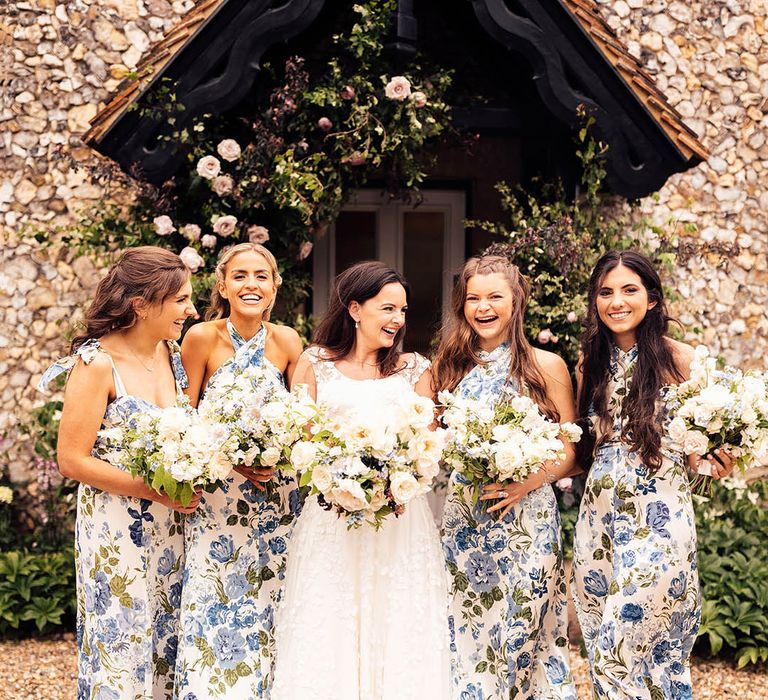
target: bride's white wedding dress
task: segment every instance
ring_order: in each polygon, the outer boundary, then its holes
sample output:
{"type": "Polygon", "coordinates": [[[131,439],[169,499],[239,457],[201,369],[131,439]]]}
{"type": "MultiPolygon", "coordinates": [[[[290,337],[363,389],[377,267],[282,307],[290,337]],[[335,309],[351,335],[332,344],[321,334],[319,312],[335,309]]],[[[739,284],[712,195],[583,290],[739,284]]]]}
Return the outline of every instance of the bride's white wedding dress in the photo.
{"type": "MultiPolygon", "coordinates": [[[[277,649],[271,700],[445,700],[450,697],[450,666],[447,613],[447,580],[439,536],[425,496],[412,500],[399,518],[390,516],[378,532],[366,525],[352,531],[334,512],[322,509],[315,496],[308,499],[295,527],[289,549],[283,599],[276,622],[277,649]]],[[[354,380],[345,376],[315,348],[308,350],[317,382],[318,400],[332,407],[380,406],[382,421],[386,421],[392,396],[410,390],[429,364],[418,355],[404,371],[378,380],[354,380]]]]}

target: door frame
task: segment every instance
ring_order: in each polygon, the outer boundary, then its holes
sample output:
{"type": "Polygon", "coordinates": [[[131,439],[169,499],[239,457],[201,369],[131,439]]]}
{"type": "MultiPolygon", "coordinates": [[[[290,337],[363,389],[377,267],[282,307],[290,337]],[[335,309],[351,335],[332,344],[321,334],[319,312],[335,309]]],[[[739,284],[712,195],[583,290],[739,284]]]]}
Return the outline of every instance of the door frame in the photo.
{"type": "MultiPolygon", "coordinates": [[[[466,216],[466,194],[464,190],[435,189],[422,191],[423,199],[417,205],[389,199],[381,190],[363,189],[356,191],[342,210],[372,212],[376,214],[376,255],[378,259],[401,273],[404,267],[403,250],[404,229],[403,214],[410,211],[421,212],[439,212],[445,215],[445,233],[443,241],[442,309],[444,316],[449,310],[454,277],[465,260],[465,231],[463,223],[466,216]],[[381,235],[389,231],[395,235],[381,235]]],[[[312,313],[317,319],[325,314],[332,281],[336,275],[335,265],[336,255],[335,221],[324,235],[317,237],[313,250],[313,294],[312,313]]]]}

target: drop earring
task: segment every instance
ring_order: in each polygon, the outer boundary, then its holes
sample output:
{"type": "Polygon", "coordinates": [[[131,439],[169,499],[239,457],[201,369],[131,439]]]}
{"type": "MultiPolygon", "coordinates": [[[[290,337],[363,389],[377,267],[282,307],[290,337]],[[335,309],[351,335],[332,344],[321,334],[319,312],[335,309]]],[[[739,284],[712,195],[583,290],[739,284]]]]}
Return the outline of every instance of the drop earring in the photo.
{"type": "Polygon", "coordinates": [[[355,328],[356,330],[359,329],[359,321],[355,321],[355,328]]]}

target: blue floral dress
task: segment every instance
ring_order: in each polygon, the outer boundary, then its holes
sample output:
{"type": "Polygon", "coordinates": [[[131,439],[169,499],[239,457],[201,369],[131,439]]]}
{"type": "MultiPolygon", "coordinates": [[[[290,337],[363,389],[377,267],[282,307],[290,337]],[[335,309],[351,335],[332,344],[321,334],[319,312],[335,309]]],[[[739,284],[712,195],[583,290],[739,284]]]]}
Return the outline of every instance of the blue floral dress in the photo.
{"type": "MultiPolygon", "coordinates": [[[[181,700],[227,697],[248,700],[267,697],[274,647],[273,616],[281,594],[285,572],[287,544],[300,509],[299,491],[295,480],[286,477],[267,495],[239,474],[235,473],[225,481],[224,489],[204,495],[197,510],[185,519],[185,547],[186,559],[175,697],[181,700]]],[[[274,371],[274,382],[283,386],[282,374],[264,357],[266,326],[247,342],[228,320],[227,325],[235,352],[210,378],[208,386],[250,366],[264,365],[274,371]]]]}
{"type": "MultiPolygon", "coordinates": [[[[576,693],[569,667],[567,635],[567,601],[559,513],[553,489],[549,484],[533,491],[520,500],[502,520],[487,511],[485,502],[472,503],[472,489],[458,472],[451,473],[449,491],[443,515],[443,547],[452,583],[452,643],[455,696],[461,700],[551,700],[576,700],[576,693]]],[[[491,352],[480,354],[487,364],[478,365],[467,374],[457,387],[458,394],[495,404],[509,388],[508,380],[510,349],[506,343],[491,352]]]]}
{"type": "MultiPolygon", "coordinates": [[[[129,700],[166,699],[172,697],[177,647],[178,616],[181,599],[183,556],[183,516],[157,502],[111,494],[81,483],[78,490],[75,538],[77,593],[78,700],[129,700]]],[[[104,430],[128,422],[138,413],[161,410],[157,406],[141,398],[128,395],[113,362],[112,367],[116,396],[107,406],[102,424],[104,430]]],[[[57,361],[44,374],[38,386],[43,391],[58,376],[71,370],[80,358],[87,366],[103,350],[98,340],[92,339],[82,344],[73,355],[57,361]]],[[[179,398],[187,380],[176,343],[168,342],[179,398]]],[[[103,460],[106,453],[102,439],[97,436],[92,455],[103,460]]]]}
{"type": "MultiPolygon", "coordinates": [[[[614,347],[610,368],[608,409],[613,423],[599,442],[587,479],[575,533],[573,572],[574,598],[588,654],[595,698],[655,700],[659,699],[688,700],[692,697],[689,662],[700,619],[694,515],[683,454],[675,450],[665,431],[662,437],[662,466],[653,472],[621,441],[622,401],[627,394],[637,356],[636,346],[626,353],[614,347]]],[[[660,400],[659,415],[665,426],[668,417],[660,400]]]]}

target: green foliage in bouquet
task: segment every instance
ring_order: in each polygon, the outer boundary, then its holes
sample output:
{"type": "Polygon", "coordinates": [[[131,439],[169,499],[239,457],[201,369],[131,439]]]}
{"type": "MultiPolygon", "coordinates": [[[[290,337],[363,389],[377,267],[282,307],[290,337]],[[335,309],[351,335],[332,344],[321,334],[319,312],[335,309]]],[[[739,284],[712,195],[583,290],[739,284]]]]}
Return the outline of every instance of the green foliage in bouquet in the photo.
{"type": "Polygon", "coordinates": [[[72,627],[76,607],[74,553],[71,549],[65,552],[35,553],[16,551],[0,553],[0,637],[24,637],[48,633],[64,627],[72,627]]]}
{"type": "MultiPolygon", "coordinates": [[[[77,253],[106,254],[128,246],[158,245],[182,252],[188,265],[199,270],[194,282],[197,298],[204,301],[213,283],[212,273],[219,250],[231,244],[248,240],[266,244],[275,255],[284,280],[274,317],[298,326],[306,323],[296,310],[308,292],[310,281],[305,262],[316,236],[323,234],[354,190],[373,178],[384,183],[389,196],[407,198],[416,195],[427,174],[432,152],[430,148],[450,124],[450,111],[444,97],[452,82],[449,70],[422,65],[418,56],[408,66],[397,65],[384,49],[396,2],[392,0],[370,0],[345,11],[338,35],[333,36],[332,58],[321,65],[308,65],[304,58],[292,55],[282,66],[264,64],[260,78],[260,97],[248,115],[204,115],[189,128],[181,129],[166,137],[186,155],[186,163],[172,180],[158,187],[132,181],[110,168],[94,169],[98,179],[119,178],[122,186],[137,192],[129,207],[99,207],[85,214],[76,227],[56,232],[38,231],[38,241],[58,241],[77,253]]],[[[151,104],[142,108],[146,113],[173,125],[183,107],[174,100],[174,84],[161,85],[151,104]]]]}
{"type": "Polygon", "coordinates": [[[768,546],[768,481],[762,481],[745,488],[731,488],[715,482],[710,501],[696,503],[696,512],[698,547],[698,563],[703,602],[699,644],[714,655],[726,652],[733,655],[739,668],[768,661],[768,567],[765,557],[768,546]]]}

